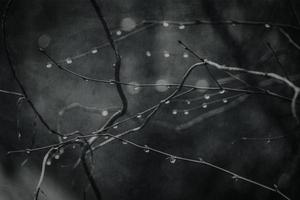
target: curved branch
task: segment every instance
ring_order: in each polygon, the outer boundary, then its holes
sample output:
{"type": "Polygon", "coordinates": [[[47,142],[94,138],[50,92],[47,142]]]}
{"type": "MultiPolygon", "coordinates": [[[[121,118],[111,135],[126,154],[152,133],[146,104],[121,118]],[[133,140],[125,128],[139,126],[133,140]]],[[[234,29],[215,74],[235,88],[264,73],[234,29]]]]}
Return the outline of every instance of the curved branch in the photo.
{"type": "Polygon", "coordinates": [[[6,23],[8,17],[8,13],[14,1],[15,0],[8,0],[2,17],[2,25],[3,41],[4,49],[7,60],[12,74],[17,83],[21,90],[23,95],[26,99],[30,106],[34,112],[38,117],[41,122],[50,132],[51,133],[57,135],[62,136],[62,135],[50,127],[43,117],[36,108],[32,101],[30,99],[20,79],[19,79],[15,69],[14,70],[14,66],[11,55],[10,54],[7,40],[7,36],[6,23]]]}

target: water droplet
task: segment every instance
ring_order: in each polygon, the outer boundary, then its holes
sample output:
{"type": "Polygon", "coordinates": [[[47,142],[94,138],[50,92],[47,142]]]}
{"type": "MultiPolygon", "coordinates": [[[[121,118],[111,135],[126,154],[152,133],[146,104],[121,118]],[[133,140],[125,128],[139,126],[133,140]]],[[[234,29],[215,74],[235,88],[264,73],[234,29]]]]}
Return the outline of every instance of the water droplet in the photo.
{"type": "Polygon", "coordinates": [[[127,141],[123,140],[122,139],[122,144],[126,145],[127,143],[128,145],[127,141]]]}
{"type": "Polygon", "coordinates": [[[76,147],[76,145],[73,145],[72,148],[75,149],[76,147]]]}
{"type": "Polygon", "coordinates": [[[265,28],[271,28],[271,25],[269,24],[265,24],[265,28]]]}
{"type": "Polygon", "coordinates": [[[170,102],[168,99],[166,102],[165,100],[165,104],[169,104],[170,102]]]}
{"type": "Polygon", "coordinates": [[[228,101],[225,97],[222,101],[224,103],[228,103],[228,101]]]}
{"type": "Polygon", "coordinates": [[[54,157],[55,159],[59,159],[60,158],[60,154],[56,154],[54,157]]]}
{"type": "Polygon", "coordinates": [[[139,93],[141,89],[142,88],[137,85],[140,85],[136,82],[130,82],[127,86],[127,87],[126,89],[128,93],[134,95],[139,93]]]}
{"type": "Polygon", "coordinates": [[[117,129],[118,127],[116,124],[114,127],[113,125],[113,129],[117,129]]]}
{"type": "Polygon", "coordinates": [[[271,139],[269,137],[266,143],[269,144],[271,141],[271,139]]]}
{"type": "Polygon", "coordinates": [[[49,158],[46,163],[46,165],[50,166],[52,163],[52,162],[49,158]]]}
{"type": "Polygon", "coordinates": [[[101,112],[102,116],[107,116],[108,115],[108,111],[106,110],[104,110],[101,112]]]}
{"type": "MultiPolygon", "coordinates": [[[[208,86],[209,88],[209,82],[205,79],[201,79],[196,82],[196,87],[202,88],[201,87],[207,88],[208,86]]],[[[198,91],[202,92],[204,91],[206,91],[202,89],[198,91]]]]}
{"type": "Polygon", "coordinates": [[[176,157],[172,156],[169,158],[170,162],[170,163],[174,164],[176,161],[176,157]]]}
{"type": "Polygon", "coordinates": [[[61,137],[65,140],[69,137],[66,136],[61,137]]]}
{"type": "Polygon", "coordinates": [[[45,34],[43,35],[41,35],[38,39],[38,43],[39,47],[43,48],[43,49],[48,47],[51,41],[51,37],[45,34]]]}
{"type": "Polygon", "coordinates": [[[68,64],[72,64],[72,62],[73,62],[71,58],[66,58],[66,63],[68,64]]]}
{"type": "Polygon", "coordinates": [[[161,79],[159,80],[157,80],[155,84],[156,84],[155,89],[159,92],[165,92],[169,89],[168,86],[169,82],[167,80],[161,79]]]}
{"type": "Polygon", "coordinates": [[[145,53],[147,57],[151,57],[151,55],[152,55],[150,51],[146,51],[146,53],[145,53]]]}
{"type": "Polygon", "coordinates": [[[116,35],[120,36],[122,33],[122,31],[118,30],[117,32],[116,30],[116,35]]]}
{"type": "Polygon", "coordinates": [[[51,64],[50,62],[46,64],[46,68],[51,68],[52,66],[52,62],[51,64]]]}
{"type": "Polygon", "coordinates": [[[30,154],[31,152],[28,148],[26,151],[27,154],[30,154]]]}
{"type": "Polygon", "coordinates": [[[105,141],[106,140],[109,139],[109,136],[104,136],[105,141]]]}
{"type": "Polygon", "coordinates": [[[191,104],[191,101],[189,100],[184,101],[187,103],[185,104],[189,104],[187,105],[191,104]]]}
{"type": "Polygon", "coordinates": [[[113,80],[109,80],[109,84],[112,85],[116,84],[115,83],[115,81],[113,80]]]}
{"type": "Polygon", "coordinates": [[[21,132],[19,130],[18,132],[18,140],[20,140],[22,136],[21,132]]]}
{"type": "Polygon", "coordinates": [[[235,179],[233,180],[238,181],[239,177],[240,176],[234,175],[233,174],[232,179],[235,179]]]}
{"type": "Polygon", "coordinates": [[[184,115],[188,115],[189,113],[188,109],[187,111],[186,109],[184,112],[184,115]]]}
{"type": "Polygon", "coordinates": [[[179,112],[178,111],[174,109],[173,111],[172,109],[172,114],[175,115],[179,112]]]}
{"type": "Polygon", "coordinates": [[[163,26],[166,27],[170,26],[169,25],[169,23],[167,22],[163,22],[163,26]]]}
{"type": "Polygon", "coordinates": [[[91,53],[94,54],[98,53],[98,49],[93,49],[92,48],[91,53]]]}
{"type": "Polygon", "coordinates": [[[185,25],[180,25],[178,28],[181,30],[185,29],[185,25]]]}
{"type": "Polygon", "coordinates": [[[170,53],[168,51],[164,51],[164,56],[165,58],[169,58],[170,57],[170,53]]]}
{"type": "Polygon", "coordinates": [[[224,94],[225,92],[225,90],[221,90],[220,89],[219,94],[224,94]]]}
{"type": "Polygon", "coordinates": [[[129,31],[133,30],[136,26],[137,25],[134,19],[133,19],[129,17],[125,17],[127,18],[122,19],[121,24],[121,29],[124,31],[129,31]]]}
{"type": "Polygon", "coordinates": [[[200,162],[203,162],[203,159],[200,157],[198,158],[200,162]]]}
{"type": "Polygon", "coordinates": [[[204,95],[204,99],[208,100],[209,98],[210,100],[210,95],[206,94],[204,95]]]}
{"type": "Polygon", "coordinates": [[[144,151],[145,153],[149,153],[150,151],[149,147],[146,145],[144,145],[144,151]]]}
{"type": "Polygon", "coordinates": [[[64,152],[64,148],[60,148],[59,151],[60,154],[63,154],[64,152]]]}
{"type": "Polygon", "coordinates": [[[188,53],[183,53],[183,57],[186,58],[190,57],[189,56],[188,53]]]}
{"type": "Polygon", "coordinates": [[[207,108],[208,104],[207,106],[207,103],[203,103],[202,106],[202,108],[207,108]]]}
{"type": "Polygon", "coordinates": [[[143,115],[139,114],[138,113],[137,118],[141,119],[139,118],[142,118],[142,116],[143,115]]]}

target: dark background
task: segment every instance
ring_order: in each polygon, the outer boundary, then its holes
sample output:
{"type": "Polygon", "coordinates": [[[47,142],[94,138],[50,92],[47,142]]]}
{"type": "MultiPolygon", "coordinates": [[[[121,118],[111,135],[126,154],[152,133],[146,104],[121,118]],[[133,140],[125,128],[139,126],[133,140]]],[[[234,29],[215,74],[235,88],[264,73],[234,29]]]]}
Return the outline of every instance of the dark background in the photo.
{"type": "MultiPolygon", "coordinates": [[[[252,95],[226,111],[212,116],[183,130],[175,129],[178,125],[187,123],[211,110],[218,109],[223,104],[216,104],[206,110],[197,110],[186,116],[182,114],[172,115],[172,110],[196,106],[200,104],[187,105],[180,103],[173,103],[163,106],[143,131],[131,135],[125,138],[139,143],[148,145],[173,154],[196,158],[200,157],[210,162],[267,185],[277,184],[282,192],[293,199],[299,199],[299,171],[298,126],[291,114],[289,103],[272,97],[252,95]],[[269,137],[272,136],[285,136],[281,139],[272,141],[240,141],[241,137],[269,137]]],[[[7,22],[9,47],[13,57],[16,70],[32,101],[51,127],[56,128],[59,111],[69,105],[76,102],[86,106],[102,108],[114,107],[109,112],[109,116],[121,105],[115,89],[112,85],[91,83],[82,81],[61,71],[57,67],[46,68],[48,60],[37,49],[42,45],[54,59],[60,61],[89,50],[108,41],[89,1],[77,0],[37,0],[25,1],[17,0],[13,5],[7,22]]],[[[263,26],[227,25],[202,25],[186,27],[182,30],[172,25],[165,27],[158,25],[145,30],[117,43],[122,57],[121,81],[125,82],[154,83],[160,79],[170,83],[178,83],[189,66],[198,61],[191,55],[187,58],[183,57],[184,49],[178,45],[177,40],[182,40],[203,57],[208,58],[222,64],[282,74],[282,70],[266,45],[267,41],[273,46],[282,64],[289,75],[295,77],[294,82],[299,84],[299,52],[275,27],[267,28],[263,26]],[[170,52],[170,57],[164,58],[164,51],[170,52]],[[145,55],[146,50],[151,52],[151,58],[145,55]],[[264,65],[256,65],[265,60],[264,65]]],[[[145,152],[119,142],[113,142],[95,152],[96,164],[94,172],[104,199],[258,199],[281,199],[278,195],[240,180],[236,181],[229,176],[207,167],[178,161],[174,164],[159,155],[145,152]]],[[[143,20],[172,20],[187,21],[196,19],[217,20],[233,19],[272,22],[299,25],[295,13],[300,15],[300,5],[298,1],[267,0],[263,1],[247,0],[242,1],[232,0],[107,0],[102,2],[104,16],[112,31],[113,37],[117,38],[116,31],[122,29],[121,23],[124,18],[129,18],[138,24],[143,20]]],[[[49,135],[26,103],[22,104],[18,113],[17,97],[0,93],[0,200],[32,199],[34,190],[37,183],[44,151],[28,155],[18,154],[7,156],[6,151],[44,145],[57,142],[57,138],[49,135]],[[22,137],[18,141],[17,114],[19,114],[22,137]]],[[[75,199],[83,199],[83,193],[88,183],[80,164],[76,169],[72,168],[79,154],[79,150],[70,148],[60,158],[47,168],[46,177],[42,187],[48,199],[62,200],[75,199]]],[[[112,79],[114,58],[112,50],[108,47],[73,61],[71,65],[63,64],[77,72],[92,77],[103,79],[112,79]]],[[[60,130],[67,132],[78,130],[86,132],[99,128],[109,117],[83,111],[82,109],[72,109],[63,116],[60,130]]],[[[135,95],[132,88],[124,86],[129,103],[129,110],[124,118],[146,109],[171,93],[172,89],[160,93],[156,88],[141,88],[135,95]]],[[[1,41],[0,60],[0,89],[15,91],[19,91],[7,64],[1,41]]],[[[188,80],[188,84],[194,84],[200,80],[209,86],[216,86],[203,68],[195,71],[188,80]]],[[[285,85],[274,83],[267,87],[289,97],[293,94],[285,85]]],[[[138,120],[133,120],[118,128],[124,130],[138,125],[138,120]]],[[[296,41],[300,41],[298,30],[285,29],[296,41]]],[[[254,84],[258,84],[265,79],[256,79],[250,76],[246,79],[254,84]]],[[[218,79],[228,77],[224,73],[212,70],[218,79]]],[[[204,95],[204,91],[193,93],[190,98],[204,95]]],[[[88,190],[87,199],[94,199],[92,191],[88,190]]],[[[0,8],[3,13],[5,1],[1,0],[0,8]]],[[[238,87],[238,83],[234,82],[229,86],[238,87]]],[[[46,198],[42,193],[40,199],[46,198]]]]}

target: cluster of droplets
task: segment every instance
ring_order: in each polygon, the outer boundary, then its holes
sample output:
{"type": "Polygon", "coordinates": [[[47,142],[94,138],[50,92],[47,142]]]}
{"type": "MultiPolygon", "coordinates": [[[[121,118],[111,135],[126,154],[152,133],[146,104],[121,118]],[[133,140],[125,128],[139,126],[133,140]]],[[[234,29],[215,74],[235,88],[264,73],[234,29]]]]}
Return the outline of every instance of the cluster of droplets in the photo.
{"type": "Polygon", "coordinates": [[[175,156],[171,156],[168,158],[170,163],[173,164],[175,164],[176,160],[176,157],[175,156]]]}
{"type": "MultiPolygon", "coordinates": [[[[164,50],[162,54],[164,58],[168,59],[169,58],[174,54],[167,50],[164,50]]],[[[152,56],[152,52],[150,50],[146,50],[145,52],[145,56],[147,57],[151,57],[152,56]]],[[[182,54],[182,58],[186,58],[185,59],[189,58],[189,54],[187,52],[183,52],[182,54]]],[[[177,57],[177,54],[176,55],[177,57]]]]}
{"type": "MultiPolygon", "coordinates": [[[[176,114],[183,113],[185,115],[189,115],[191,110],[194,110],[194,108],[190,108],[192,109],[177,110],[179,109],[174,109],[170,112],[174,115],[178,115],[176,114]]],[[[217,93],[212,95],[211,97],[211,95],[206,93],[207,94],[204,94],[202,98],[197,98],[197,100],[204,98],[202,99],[206,100],[210,100],[212,96],[215,96],[217,94],[221,95],[225,93],[225,90],[221,89],[223,90],[221,90],[217,93]]],[[[210,103],[208,102],[209,103],[205,102],[204,102],[201,104],[201,108],[206,109],[210,103]]],[[[229,103],[228,102],[228,99],[226,98],[221,98],[223,99],[217,102],[221,102],[225,104],[229,103]]],[[[183,101],[188,105],[190,105],[192,101],[196,101],[195,100],[191,100],[187,99],[183,101]]],[[[171,101],[166,101],[165,104],[169,104],[170,102],[171,101]]]]}
{"type": "MultiPolygon", "coordinates": [[[[170,26],[170,25],[167,21],[163,21],[165,22],[162,22],[162,26],[166,28],[170,26]]],[[[178,29],[182,30],[186,28],[187,27],[183,24],[179,24],[181,25],[178,25],[178,29]]]]}
{"type": "Polygon", "coordinates": [[[55,159],[55,160],[59,160],[61,156],[64,152],[64,148],[58,148],[60,149],[56,150],[55,154],[54,152],[48,159],[47,158],[46,165],[49,166],[52,164],[52,160],[55,159]]]}

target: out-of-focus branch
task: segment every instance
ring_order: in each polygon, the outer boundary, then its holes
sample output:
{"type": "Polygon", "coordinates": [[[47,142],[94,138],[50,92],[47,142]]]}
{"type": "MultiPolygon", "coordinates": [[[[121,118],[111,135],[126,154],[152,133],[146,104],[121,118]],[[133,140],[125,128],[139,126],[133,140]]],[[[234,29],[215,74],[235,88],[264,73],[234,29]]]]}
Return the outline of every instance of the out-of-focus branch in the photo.
{"type": "Polygon", "coordinates": [[[0,89],[0,93],[9,94],[7,95],[12,95],[20,97],[23,97],[24,95],[20,93],[17,92],[4,90],[0,89]]]}
{"type": "Polygon", "coordinates": [[[194,126],[199,123],[200,123],[206,119],[210,118],[217,115],[225,112],[235,107],[239,104],[246,100],[249,95],[239,95],[235,100],[231,102],[226,105],[217,108],[204,113],[194,118],[189,121],[176,126],[176,130],[180,131],[185,130],[194,126]]]}
{"type": "Polygon", "coordinates": [[[2,17],[2,26],[3,42],[5,54],[12,74],[22,92],[23,95],[26,99],[28,103],[34,112],[38,117],[42,124],[48,129],[50,133],[61,136],[61,134],[51,128],[40,113],[38,111],[33,103],[30,99],[22,83],[17,74],[16,70],[15,70],[11,55],[10,54],[7,39],[7,35],[6,24],[8,16],[8,13],[14,1],[15,0],[8,0],[2,17]]]}
{"type": "Polygon", "coordinates": [[[288,39],[289,43],[293,45],[293,46],[299,50],[300,50],[300,45],[296,43],[286,31],[282,28],[279,29],[282,34],[288,39]]]}
{"type": "Polygon", "coordinates": [[[278,64],[280,68],[284,74],[287,79],[290,80],[287,72],[282,64],[279,59],[274,49],[268,41],[267,44],[266,42],[268,48],[270,49],[278,64]]]}

